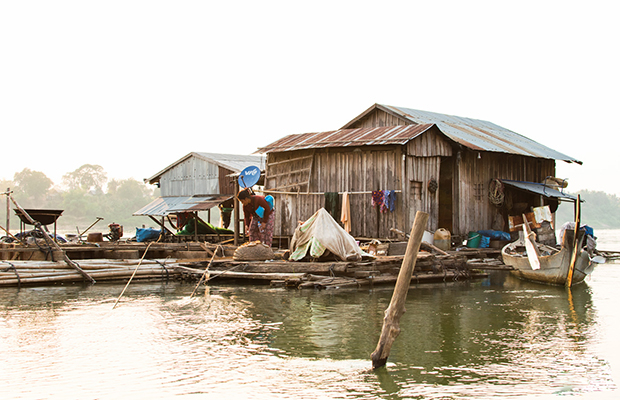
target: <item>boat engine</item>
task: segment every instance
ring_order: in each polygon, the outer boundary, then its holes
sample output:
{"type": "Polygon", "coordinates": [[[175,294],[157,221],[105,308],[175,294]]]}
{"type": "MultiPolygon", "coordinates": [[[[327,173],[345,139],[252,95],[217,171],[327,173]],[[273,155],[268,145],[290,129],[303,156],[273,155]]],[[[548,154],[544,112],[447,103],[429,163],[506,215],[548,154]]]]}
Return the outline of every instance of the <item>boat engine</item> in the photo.
{"type": "Polygon", "coordinates": [[[110,241],[116,241],[120,240],[123,235],[123,226],[114,222],[108,225],[110,232],[104,236],[110,241]]]}

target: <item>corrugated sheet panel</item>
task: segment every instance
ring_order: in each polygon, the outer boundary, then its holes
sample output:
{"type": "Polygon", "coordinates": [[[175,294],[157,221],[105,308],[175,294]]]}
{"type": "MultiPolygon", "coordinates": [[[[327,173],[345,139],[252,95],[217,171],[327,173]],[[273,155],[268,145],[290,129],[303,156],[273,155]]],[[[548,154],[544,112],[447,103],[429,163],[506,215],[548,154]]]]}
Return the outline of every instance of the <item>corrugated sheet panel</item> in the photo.
{"type": "Polygon", "coordinates": [[[448,115],[393,106],[380,105],[416,124],[435,124],[447,136],[454,141],[474,150],[510,153],[541,158],[560,160],[582,164],[579,160],[561,153],[519,134],[487,121],[448,115]]]}
{"type": "Polygon", "coordinates": [[[252,166],[256,166],[263,170],[265,166],[265,157],[258,155],[241,155],[221,154],[211,153],[197,152],[196,155],[205,160],[212,163],[235,172],[240,172],[247,167],[252,166]]]}
{"type": "Polygon", "coordinates": [[[348,129],[343,129],[335,131],[289,135],[265,147],[259,148],[258,152],[265,153],[276,151],[280,152],[316,148],[341,147],[373,145],[391,145],[396,144],[403,145],[414,138],[431,128],[434,124],[423,124],[419,125],[410,125],[383,127],[348,129]]]}
{"type": "Polygon", "coordinates": [[[555,198],[573,201],[577,201],[577,197],[557,190],[541,183],[518,181],[502,179],[501,182],[507,185],[536,194],[551,198],[555,198]]]}
{"type": "Polygon", "coordinates": [[[176,196],[160,197],[133,213],[134,216],[165,216],[170,214],[191,211],[201,211],[210,209],[216,206],[222,202],[232,197],[229,195],[211,195],[207,196],[198,195],[194,196],[176,196]]]}

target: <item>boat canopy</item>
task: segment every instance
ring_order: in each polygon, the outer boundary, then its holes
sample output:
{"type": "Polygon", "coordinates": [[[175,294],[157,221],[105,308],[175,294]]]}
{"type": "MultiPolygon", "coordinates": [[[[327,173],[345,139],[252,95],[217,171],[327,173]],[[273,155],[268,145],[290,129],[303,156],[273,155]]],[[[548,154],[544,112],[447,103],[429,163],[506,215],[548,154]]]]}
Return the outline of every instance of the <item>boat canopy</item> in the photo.
{"type": "Polygon", "coordinates": [[[552,198],[574,202],[577,201],[577,197],[563,192],[544,184],[540,183],[522,181],[518,181],[502,179],[500,181],[504,184],[510,186],[533,193],[539,195],[546,196],[544,197],[552,198]]]}

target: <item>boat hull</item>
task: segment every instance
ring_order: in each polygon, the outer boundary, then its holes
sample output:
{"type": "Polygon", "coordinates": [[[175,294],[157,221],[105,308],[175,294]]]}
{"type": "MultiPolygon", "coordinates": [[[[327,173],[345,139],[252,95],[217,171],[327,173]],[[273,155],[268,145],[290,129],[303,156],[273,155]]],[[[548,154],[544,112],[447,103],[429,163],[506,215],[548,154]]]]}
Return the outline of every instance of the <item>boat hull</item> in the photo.
{"type": "MultiPolygon", "coordinates": [[[[540,265],[540,269],[533,270],[527,257],[522,255],[515,255],[510,253],[519,243],[512,243],[505,246],[502,250],[503,263],[511,266],[515,269],[510,273],[521,279],[551,285],[566,285],[571,260],[572,248],[563,246],[559,252],[551,255],[539,257],[540,265]]],[[[582,249],[577,256],[572,281],[573,285],[582,282],[593,270],[593,264],[587,252],[582,249]]]]}

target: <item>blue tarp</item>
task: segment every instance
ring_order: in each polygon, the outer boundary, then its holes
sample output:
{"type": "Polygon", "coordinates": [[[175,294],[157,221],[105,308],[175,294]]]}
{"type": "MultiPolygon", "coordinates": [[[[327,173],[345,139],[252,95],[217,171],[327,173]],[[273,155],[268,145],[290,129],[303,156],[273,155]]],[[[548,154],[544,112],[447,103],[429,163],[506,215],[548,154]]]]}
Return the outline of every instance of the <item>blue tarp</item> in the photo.
{"type": "Polygon", "coordinates": [[[136,238],[137,242],[144,242],[152,240],[157,240],[161,234],[161,230],[159,230],[152,228],[136,228],[136,238]]]}

